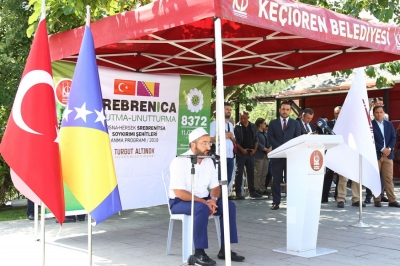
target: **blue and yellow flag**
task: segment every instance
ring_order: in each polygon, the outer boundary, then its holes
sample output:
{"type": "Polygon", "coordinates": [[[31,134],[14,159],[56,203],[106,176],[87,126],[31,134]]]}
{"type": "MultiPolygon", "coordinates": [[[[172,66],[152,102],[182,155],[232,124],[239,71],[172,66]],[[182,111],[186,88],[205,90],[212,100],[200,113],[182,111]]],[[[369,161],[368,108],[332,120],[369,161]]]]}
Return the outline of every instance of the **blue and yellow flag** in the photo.
{"type": "Polygon", "coordinates": [[[109,138],[105,114],[103,109],[102,96],[92,34],[90,28],[86,26],[75,71],[67,105],[63,115],[60,133],[60,144],[63,178],[65,183],[81,204],[97,223],[101,222],[122,209],[109,138]]]}

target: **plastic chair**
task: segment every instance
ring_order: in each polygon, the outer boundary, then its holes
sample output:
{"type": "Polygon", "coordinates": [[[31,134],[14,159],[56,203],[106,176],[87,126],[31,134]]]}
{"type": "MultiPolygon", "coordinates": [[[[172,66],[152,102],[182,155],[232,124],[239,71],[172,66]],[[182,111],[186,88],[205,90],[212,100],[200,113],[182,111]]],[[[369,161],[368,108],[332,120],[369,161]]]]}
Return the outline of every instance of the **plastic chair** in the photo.
{"type": "MultiPolygon", "coordinates": [[[[191,232],[192,232],[191,225],[191,216],[183,214],[172,214],[170,209],[169,198],[169,187],[170,179],[169,168],[162,170],[162,175],[166,197],[168,205],[168,209],[170,214],[170,218],[168,235],[167,244],[166,255],[169,255],[171,246],[172,237],[174,221],[178,220],[182,221],[182,259],[185,263],[192,253],[191,246],[192,237],[191,232]]],[[[218,238],[219,249],[221,246],[221,239],[220,220],[220,216],[214,215],[209,217],[209,219],[214,219],[216,228],[216,231],[218,238]]]]}

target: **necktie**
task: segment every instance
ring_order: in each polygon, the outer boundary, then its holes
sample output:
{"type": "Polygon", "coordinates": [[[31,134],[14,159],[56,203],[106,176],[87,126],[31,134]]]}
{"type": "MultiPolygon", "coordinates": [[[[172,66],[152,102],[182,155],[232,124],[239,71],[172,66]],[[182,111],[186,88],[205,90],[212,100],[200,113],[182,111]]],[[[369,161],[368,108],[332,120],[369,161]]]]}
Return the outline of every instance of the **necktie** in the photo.
{"type": "Polygon", "coordinates": [[[286,118],[283,118],[283,131],[285,131],[287,126],[286,122],[286,118]]]}
{"type": "Polygon", "coordinates": [[[305,124],[306,132],[309,133],[310,131],[308,125],[309,124],[305,124]]]}

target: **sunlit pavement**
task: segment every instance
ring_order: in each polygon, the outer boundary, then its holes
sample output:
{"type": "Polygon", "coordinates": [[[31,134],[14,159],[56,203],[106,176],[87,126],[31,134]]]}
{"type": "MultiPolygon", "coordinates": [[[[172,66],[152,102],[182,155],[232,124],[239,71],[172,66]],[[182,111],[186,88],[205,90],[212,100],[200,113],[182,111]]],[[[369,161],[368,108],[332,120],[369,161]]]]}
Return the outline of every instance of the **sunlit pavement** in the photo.
{"type": "MultiPolygon", "coordinates": [[[[322,205],[318,239],[318,246],[337,250],[339,252],[308,259],[275,252],[271,250],[286,246],[286,205],[281,203],[281,209],[274,211],[270,210],[271,199],[255,200],[248,199],[235,202],[237,206],[237,220],[239,236],[239,243],[232,246],[233,250],[246,257],[243,263],[232,263],[232,265],[385,265],[400,265],[400,209],[389,207],[383,202],[381,209],[368,204],[363,213],[364,222],[370,224],[370,228],[356,228],[348,226],[357,222],[359,217],[358,207],[351,207],[350,191],[349,190],[345,209],[338,209],[332,197],[329,203],[322,205]]],[[[175,222],[171,251],[171,255],[165,255],[169,218],[169,214],[166,205],[143,209],[124,211],[93,228],[93,265],[133,265],[137,266],[156,265],[182,265],[181,252],[181,222],[175,222]]],[[[46,265],[88,265],[87,244],[87,222],[66,223],[57,239],[59,225],[52,219],[46,219],[46,265]]],[[[33,222],[25,220],[6,222],[0,222],[0,265],[19,265],[24,266],[41,264],[41,242],[33,239],[33,222]]],[[[214,223],[209,223],[209,248],[206,252],[213,259],[217,261],[217,265],[225,265],[224,261],[217,259],[218,245],[214,223]]],[[[400,189],[396,187],[396,195],[400,197],[400,189]]]]}

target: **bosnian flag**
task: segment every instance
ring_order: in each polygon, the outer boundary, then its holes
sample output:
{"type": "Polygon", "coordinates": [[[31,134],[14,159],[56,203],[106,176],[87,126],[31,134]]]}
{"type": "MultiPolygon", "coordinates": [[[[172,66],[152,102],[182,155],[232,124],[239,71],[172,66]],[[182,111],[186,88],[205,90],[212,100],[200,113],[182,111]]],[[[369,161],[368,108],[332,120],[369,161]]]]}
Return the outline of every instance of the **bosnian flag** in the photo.
{"type": "Polygon", "coordinates": [[[42,202],[49,208],[61,225],[65,217],[65,207],[58,138],[58,126],[50,56],[46,24],[46,20],[42,19],[39,23],[16,96],[0,148],[0,152],[11,169],[11,177],[16,188],[28,198],[38,204],[42,202]]]}
{"type": "Polygon", "coordinates": [[[359,165],[362,164],[362,184],[370,189],[374,195],[379,195],[381,191],[381,187],[379,171],[376,154],[376,151],[369,111],[369,105],[366,87],[365,77],[363,68],[358,68],[354,79],[350,89],[340,112],[340,114],[333,130],[338,135],[342,135],[344,140],[345,144],[329,149],[325,156],[326,162],[326,166],[338,173],[356,182],[360,182],[360,176],[359,165]]]}
{"type": "Polygon", "coordinates": [[[63,116],[60,133],[60,143],[64,182],[76,198],[97,223],[101,222],[122,209],[111,149],[106,120],[103,107],[102,96],[92,34],[89,27],[85,25],[85,30],[68,100],[63,116]]]}

